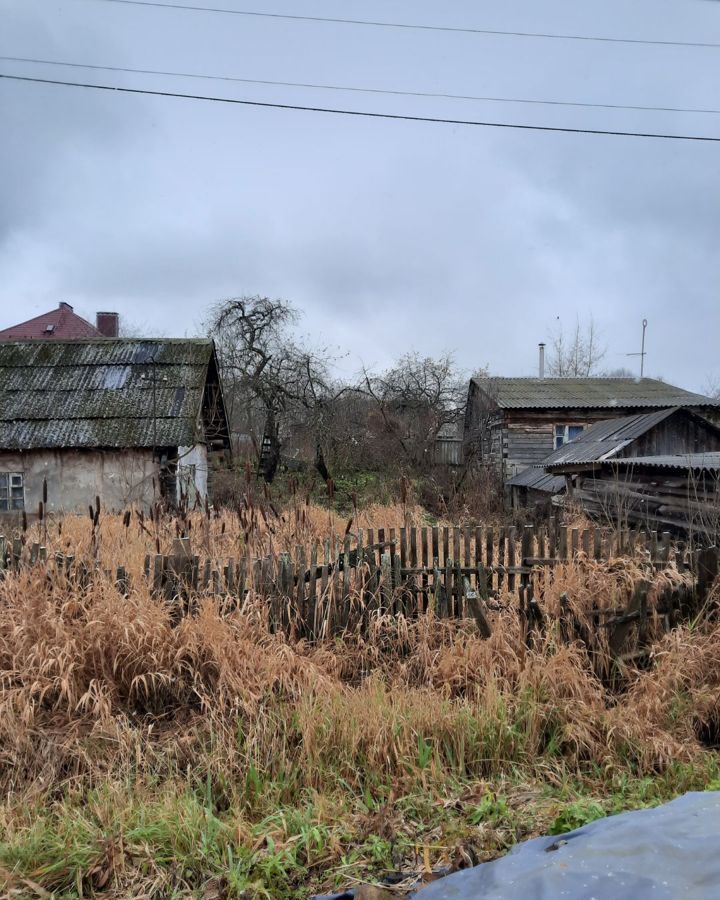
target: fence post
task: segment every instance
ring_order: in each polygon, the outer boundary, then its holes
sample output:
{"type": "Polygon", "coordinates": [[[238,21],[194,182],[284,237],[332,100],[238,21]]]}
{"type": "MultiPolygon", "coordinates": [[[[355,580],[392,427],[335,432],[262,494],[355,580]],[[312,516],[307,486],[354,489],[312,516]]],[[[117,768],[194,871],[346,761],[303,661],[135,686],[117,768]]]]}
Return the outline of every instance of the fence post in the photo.
{"type": "Polygon", "coordinates": [[[22,542],[19,538],[15,538],[12,543],[12,564],[15,571],[19,571],[22,549],[22,542]]]}
{"type": "Polygon", "coordinates": [[[487,617],[487,609],[483,601],[482,597],[478,596],[478,592],[471,589],[471,587],[468,577],[463,577],[463,588],[464,598],[470,613],[474,618],[481,636],[486,639],[490,637],[492,633],[487,617]]]}
{"type": "Polygon", "coordinates": [[[162,588],[164,563],[164,557],[157,553],[154,558],[153,581],[153,593],[159,596],[162,588]]]}
{"type": "Polygon", "coordinates": [[[128,585],[128,578],[126,568],[123,566],[118,566],[116,572],[116,585],[119,593],[125,597],[127,597],[129,592],[128,585]]]}
{"type": "Polygon", "coordinates": [[[560,618],[559,622],[560,630],[560,638],[563,643],[570,643],[570,636],[568,610],[568,597],[566,593],[562,593],[560,596],[560,618]]]}

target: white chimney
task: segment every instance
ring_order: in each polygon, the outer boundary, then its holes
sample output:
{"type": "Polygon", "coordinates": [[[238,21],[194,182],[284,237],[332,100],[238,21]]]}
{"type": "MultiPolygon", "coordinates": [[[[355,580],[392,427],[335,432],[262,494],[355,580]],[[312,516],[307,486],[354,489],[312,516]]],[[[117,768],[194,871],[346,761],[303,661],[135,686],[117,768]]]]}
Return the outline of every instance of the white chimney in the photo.
{"type": "Polygon", "coordinates": [[[544,379],[545,367],[545,343],[539,343],[539,379],[544,379]]]}

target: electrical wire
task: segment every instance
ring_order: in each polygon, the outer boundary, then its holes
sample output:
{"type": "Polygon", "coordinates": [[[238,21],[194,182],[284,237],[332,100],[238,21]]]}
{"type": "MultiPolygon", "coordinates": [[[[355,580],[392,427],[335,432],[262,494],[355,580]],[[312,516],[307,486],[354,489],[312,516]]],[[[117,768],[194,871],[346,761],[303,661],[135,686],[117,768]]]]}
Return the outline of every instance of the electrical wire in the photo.
{"type": "Polygon", "coordinates": [[[412,30],[529,38],[559,40],[657,46],[687,47],[711,49],[720,49],[720,43],[714,42],[694,41],[660,40],[633,38],[611,37],[591,35],[520,31],[455,26],[429,25],[414,23],[275,13],[217,7],[211,7],[172,2],[155,2],[155,0],[94,0],[94,2],[102,2],[123,5],[209,13],[284,20],[412,30]]]}
{"type": "Polygon", "coordinates": [[[330,114],[366,118],[463,126],[468,126],[541,132],[595,135],[700,142],[720,142],[720,136],[677,134],[623,130],[597,129],[472,120],[399,114],[260,101],[204,95],[59,80],[0,73],[0,79],[21,82],[89,89],[93,90],[210,102],[254,107],[330,114]]]}
{"type": "Polygon", "coordinates": [[[0,56],[0,61],[5,61],[102,71],[170,77],[199,79],[213,81],[343,92],[349,92],[408,97],[516,104],[542,105],[579,108],[638,111],[709,114],[720,115],[720,109],[675,107],[583,102],[525,98],[467,95],[418,91],[372,88],[342,85],[257,79],[232,76],[103,65],[82,63],[26,57],[0,56]]]}

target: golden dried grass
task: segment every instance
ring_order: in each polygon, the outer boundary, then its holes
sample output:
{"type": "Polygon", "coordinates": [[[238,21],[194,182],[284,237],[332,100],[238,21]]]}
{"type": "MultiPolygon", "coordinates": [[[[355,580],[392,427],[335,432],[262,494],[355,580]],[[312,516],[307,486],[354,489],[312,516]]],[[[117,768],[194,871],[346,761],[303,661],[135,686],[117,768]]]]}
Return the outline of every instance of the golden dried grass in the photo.
{"type": "MultiPolygon", "coordinates": [[[[238,773],[251,763],[273,772],[286,765],[300,767],[310,785],[328,768],[345,778],[357,778],[359,765],[389,775],[404,771],[401,761],[416,758],[418,735],[435,747],[434,762],[482,775],[544,759],[550,746],[553,764],[576,767],[585,762],[619,766],[628,760],[650,770],[699,751],[702,728],[714,728],[720,675],[720,631],[713,625],[701,630],[677,629],[655,647],[653,670],[636,674],[626,694],[618,700],[600,682],[582,645],[561,643],[553,627],[528,650],[517,615],[511,610],[497,612],[491,639],[482,641],[471,622],[439,620],[430,614],[412,623],[401,617],[373,616],[369,629],[310,646],[269,631],[262,601],[249,595],[241,609],[224,614],[215,598],[202,600],[197,613],[174,626],[170,609],[140,582],[127,598],[120,597],[111,581],[96,577],[84,593],[62,578],[48,578],[40,567],[9,575],[0,585],[0,786],[15,791],[46,789],[68,775],[85,778],[125,766],[134,755],[140,768],[181,764],[190,747],[188,732],[202,733],[208,724],[232,742],[242,730],[244,754],[238,760],[227,746],[225,764],[238,773]],[[169,734],[179,744],[163,759],[169,734]],[[693,716],[678,715],[680,706],[693,716]]],[[[604,584],[594,568],[592,598],[615,602],[616,577],[604,584]]],[[[556,574],[556,591],[568,582],[579,597],[584,583],[569,565],[556,574]]]]}
{"type": "MultiPolygon", "coordinates": [[[[278,803],[300,803],[310,794],[329,806],[337,796],[363,796],[379,784],[432,796],[448,783],[482,783],[518,775],[540,782],[600,773],[609,776],[657,774],[678,760],[695,761],[720,734],[720,625],[711,617],[679,628],[653,643],[650,667],[627,673],[620,692],[597,677],[597,659],[579,642],[563,643],[557,622],[564,593],[572,613],[584,621],[622,605],[637,582],[649,576],[641,559],[584,560],[556,567],[550,577],[536,584],[549,625],[528,647],[514,594],[501,594],[490,639],[480,638],[474,623],[425,615],[414,621],[375,613],[364,627],[313,643],[292,640],[269,629],[266,601],[250,593],[236,609],[215,597],[201,598],[194,613],[177,622],[169,603],[153,595],[141,572],[146,552],[169,551],[179,523],[107,517],[94,541],[88,516],[49,525],[48,547],[101,566],[85,587],[49,567],[22,568],[0,580],[0,788],[7,798],[0,808],[0,828],[26,836],[28,811],[104,791],[120,807],[124,797],[148,794],[158,815],[185,786],[212,794],[214,805],[251,814],[257,804],[266,816],[278,803]],[[102,570],[123,563],[132,575],[129,596],[123,597],[102,570]]],[[[332,528],[344,533],[347,522],[300,504],[283,513],[190,514],[187,521],[194,540],[217,556],[237,555],[250,541],[253,552],[294,547],[296,542],[322,540],[332,528]]],[[[23,871],[46,886],[71,883],[71,869],[28,866],[23,871]]],[[[651,599],[688,578],[671,567],[653,577],[651,599]]],[[[399,528],[408,511],[377,509],[364,522],[399,528]]],[[[241,816],[234,828],[222,825],[238,844],[256,848],[258,838],[241,816]]],[[[108,845],[85,869],[90,873],[105,865],[108,845]]],[[[165,885],[166,870],[150,867],[165,885]]]]}

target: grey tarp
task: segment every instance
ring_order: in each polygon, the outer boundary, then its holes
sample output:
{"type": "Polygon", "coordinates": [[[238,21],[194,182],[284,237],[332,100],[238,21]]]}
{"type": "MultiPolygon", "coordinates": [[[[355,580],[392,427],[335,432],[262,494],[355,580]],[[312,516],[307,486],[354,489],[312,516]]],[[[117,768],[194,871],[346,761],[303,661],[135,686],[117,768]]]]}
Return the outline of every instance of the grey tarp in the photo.
{"type": "MultiPolygon", "coordinates": [[[[542,837],[518,845],[504,857],[454,874],[433,883],[414,895],[418,900],[554,900],[565,897],[569,900],[673,900],[707,900],[720,897],[720,792],[690,793],[663,806],[620,814],[596,821],[565,835],[542,837]]],[[[350,892],[336,897],[353,897],[350,892]]]]}
{"type": "Polygon", "coordinates": [[[518,845],[506,857],[456,873],[432,884],[417,894],[417,900],[552,900],[565,897],[575,900],[666,900],[720,897],[720,792],[688,793],[665,806],[625,813],[599,820],[560,837],[543,837],[518,845]]]}

